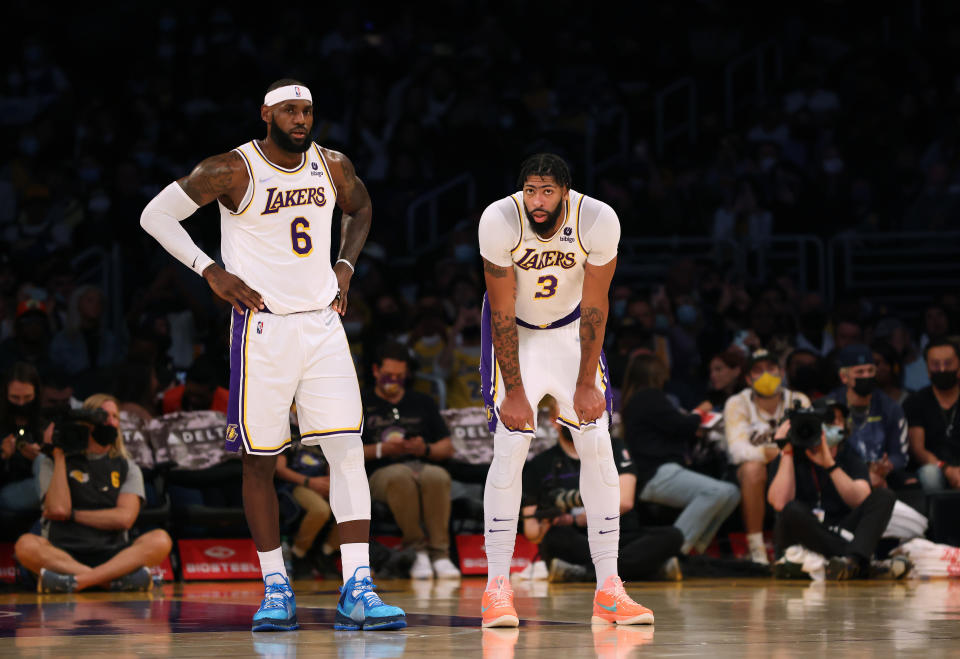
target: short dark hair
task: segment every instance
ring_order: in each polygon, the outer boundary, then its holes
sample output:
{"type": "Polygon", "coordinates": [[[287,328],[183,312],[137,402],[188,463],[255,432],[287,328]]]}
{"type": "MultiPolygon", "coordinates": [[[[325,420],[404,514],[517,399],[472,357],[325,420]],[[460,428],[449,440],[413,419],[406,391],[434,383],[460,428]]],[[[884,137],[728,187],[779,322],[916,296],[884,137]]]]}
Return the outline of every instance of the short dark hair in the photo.
{"type": "Polygon", "coordinates": [[[305,84],[295,79],[289,78],[282,78],[270,84],[266,90],[265,94],[280,88],[291,85],[296,85],[306,87],[305,84]]]}
{"type": "Polygon", "coordinates": [[[946,339],[934,339],[924,348],[923,353],[924,361],[927,361],[929,351],[934,348],[943,347],[951,347],[959,360],[960,358],[960,347],[953,341],[946,339]]]}
{"type": "Polygon", "coordinates": [[[540,153],[528,157],[521,165],[518,181],[518,187],[522,189],[530,176],[553,177],[557,184],[570,189],[572,180],[569,167],[565,160],[556,154],[546,153],[540,153]]]}
{"type": "Polygon", "coordinates": [[[379,366],[383,365],[384,360],[389,359],[405,362],[409,369],[410,363],[410,352],[408,348],[402,344],[394,341],[389,341],[378,347],[377,352],[376,364],[379,366]]]}

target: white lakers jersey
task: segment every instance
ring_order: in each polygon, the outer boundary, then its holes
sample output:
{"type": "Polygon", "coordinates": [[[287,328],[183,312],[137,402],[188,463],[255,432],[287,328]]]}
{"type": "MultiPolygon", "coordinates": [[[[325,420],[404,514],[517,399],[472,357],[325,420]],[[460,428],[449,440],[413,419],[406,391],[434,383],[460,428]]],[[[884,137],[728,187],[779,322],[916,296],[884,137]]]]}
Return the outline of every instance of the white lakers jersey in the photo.
{"type": "Polygon", "coordinates": [[[620,233],[620,225],[616,214],[609,205],[570,189],[563,223],[550,239],[544,240],[531,228],[524,208],[522,191],[495,202],[486,208],[480,220],[479,241],[481,255],[490,262],[501,267],[513,266],[517,282],[516,318],[532,325],[543,326],[563,318],[575,310],[581,302],[585,263],[598,266],[607,264],[616,256],[620,233]]]}
{"type": "Polygon", "coordinates": [[[262,295],[266,306],[272,313],[285,314],[323,309],[334,300],[338,287],[330,258],[332,219],[336,193],[324,157],[315,143],[304,155],[299,167],[286,169],[269,162],[254,140],[233,150],[241,155],[249,169],[250,181],[246,193],[235,213],[221,204],[221,251],[226,270],[242,279],[248,286],[262,295]]]}

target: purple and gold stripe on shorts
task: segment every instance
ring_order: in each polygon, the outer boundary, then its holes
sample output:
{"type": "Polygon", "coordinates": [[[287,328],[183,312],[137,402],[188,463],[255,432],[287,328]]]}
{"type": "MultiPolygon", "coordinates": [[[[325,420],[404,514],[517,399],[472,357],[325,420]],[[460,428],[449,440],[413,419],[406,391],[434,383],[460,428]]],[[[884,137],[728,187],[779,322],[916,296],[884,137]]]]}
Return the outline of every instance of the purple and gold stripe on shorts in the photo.
{"type": "Polygon", "coordinates": [[[252,312],[248,310],[242,314],[233,309],[231,319],[230,356],[230,382],[225,445],[226,450],[237,453],[243,445],[249,446],[249,439],[246,435],[244,414],[245,404],[245,363],[248,320],[252,312]]]}

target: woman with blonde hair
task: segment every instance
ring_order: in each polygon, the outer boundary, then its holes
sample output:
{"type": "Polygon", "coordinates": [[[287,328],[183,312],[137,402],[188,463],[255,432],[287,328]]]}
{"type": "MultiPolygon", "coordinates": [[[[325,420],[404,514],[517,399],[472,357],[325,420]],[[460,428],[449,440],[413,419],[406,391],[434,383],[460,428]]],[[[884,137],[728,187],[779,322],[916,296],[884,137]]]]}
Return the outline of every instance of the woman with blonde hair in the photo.
{"type": "Polygon", "coordinates": [[[95,394],[84,401],[84,409],[102,409],[108,416],[103,424],[75,422],[58,429],[66,437],[88,436],[86,446],[71,446],[74,442],[61,444],[55,439],[51,457],[41,453],[37,477],[43,507],[41,535],[25,534],[17,540],[14,550],[19,563],[38,576],[38,591],[44,593],[65,593],[100,586],[117,591],[148,591],[154,586],[149,568],[160,564],[168,555],[172,547],[170,536],[162,529],[150,530],[131,540],[129,532],[137,520],[145,494],[143,476],[138,466],[127,457],[119,427],[119,406],[116,398],[106,394],[95,394]]]}

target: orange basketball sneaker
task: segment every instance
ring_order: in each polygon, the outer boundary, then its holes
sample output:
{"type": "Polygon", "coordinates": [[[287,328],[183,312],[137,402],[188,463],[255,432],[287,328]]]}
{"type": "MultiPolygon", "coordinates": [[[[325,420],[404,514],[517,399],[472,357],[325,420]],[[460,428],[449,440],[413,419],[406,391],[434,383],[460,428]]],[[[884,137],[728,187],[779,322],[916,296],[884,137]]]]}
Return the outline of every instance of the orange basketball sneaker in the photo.
{"type": "Polygon", "coordinates": [[[482,627],[519,627],[519,620],[513,604],[513,590],[508,578],[504,574],[496,577],[494,583],[488,586],[483,595],[481,604],[482,622],[482,627]]]}
{"type": "Polygon", "coordinates": [[[595,595],[592,619],[593,624],[603,624],[607,623],[623,625],[642,624],[654,624],[654,615],[651,610],[635,602],[627,595],[621,580],[618,576],[610,576],[595,595]]]}

